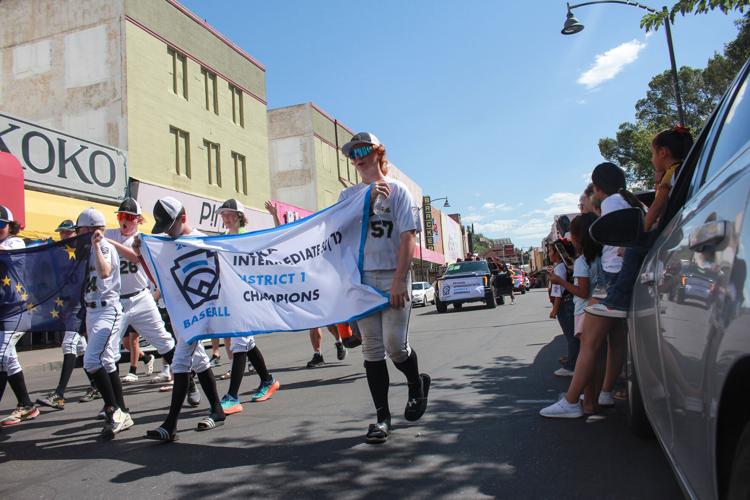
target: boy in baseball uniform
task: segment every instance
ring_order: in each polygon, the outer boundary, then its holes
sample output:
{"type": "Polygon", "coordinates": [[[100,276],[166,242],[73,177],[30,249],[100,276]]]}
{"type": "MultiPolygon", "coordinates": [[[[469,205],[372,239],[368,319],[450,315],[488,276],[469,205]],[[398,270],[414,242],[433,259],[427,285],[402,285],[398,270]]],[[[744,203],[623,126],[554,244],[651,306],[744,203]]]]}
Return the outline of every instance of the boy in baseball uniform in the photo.
{"type": "Polygon", "coordinates": [[[118,433],[131,427],[133,423],[124,402],[122,388],[117,370],[123,311],[120,302],[120,261],[116,250],[104,237],[103,231],[106,223],[103,214],[94,208],[88,208],[79,215],[76,225],[79,234],[92,234],[92,245],[84,291],[84,306],[86,310],[86,321],[88,344],[84,357],[84,368],[92,377],[104,401],[105,424],[101,432],[101,439],[110,440],[118,433]]]}

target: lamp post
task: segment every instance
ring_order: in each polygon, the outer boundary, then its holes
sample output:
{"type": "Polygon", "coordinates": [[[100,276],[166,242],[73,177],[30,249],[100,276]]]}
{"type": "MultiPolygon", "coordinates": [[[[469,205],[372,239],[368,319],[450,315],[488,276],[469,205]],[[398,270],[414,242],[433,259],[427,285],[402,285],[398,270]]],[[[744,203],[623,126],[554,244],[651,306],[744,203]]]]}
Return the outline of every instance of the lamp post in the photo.
{"type": "MultiPolygon", "coordinates": [[[[567,4],[567,17],[561,32],[564,35],[570,35],[578,33],[584,29],[584,25],[573,16],[572,10],[579,7],[596,4],[611,3],[626,5],[640,8],[652,13],[658,12],[657,10],[634,1],[622,0],[596,0],[573,5],[567,4]]],[[[661,9],[665,13],[664,23],[669,53],[674,91],[675,93],[675,99],[680,125],[685,126],[685,119],[678,78],[678,74],[675,59],[671,31],[670,20],[666,6],[661,9]]]]}

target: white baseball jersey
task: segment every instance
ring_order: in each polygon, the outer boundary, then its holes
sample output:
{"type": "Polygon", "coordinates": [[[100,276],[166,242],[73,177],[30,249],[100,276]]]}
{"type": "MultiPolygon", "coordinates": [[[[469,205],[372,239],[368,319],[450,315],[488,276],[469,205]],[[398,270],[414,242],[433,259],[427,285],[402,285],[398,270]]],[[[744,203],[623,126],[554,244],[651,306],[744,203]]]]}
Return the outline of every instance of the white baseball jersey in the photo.
{"type": "Polygon", "coordinates": [[[103,239],[99,244],[103,255],[112,268],[112,272],[108,278],[104,279],[98,276],[96,269],[96,260],[95,249],[92,247],[88,263],[88,273],[86,281],[85,294],[85,302],[90,303],[104,301],[119,304],[120,286],[120,262],[118,254],[114,247],[110,243],[103,239]]]}
{"type": "MultiPolygon", "coordinates": [[[[375,216],[371,211],[365,246],[363,271],[397,269],[398,250],[400,245],[400,235],[404,232],[414,230],[421,233],[421,222],[414,202],[405,184],[395,179],[386,178],[390,188],[390,194],[382,203],[383,213],[375,216]]],[[[370,185],[361,183],[341,191],[339,201],[345,200],[362,190],[367,189],[370,185]]]]}
{"type": "MultiPolygon", "coordinates": [[[[131,262],[121,257],[119,267],[121,285],[120,290],[120,295],[127,295],[148,288],[149,282],[146,274],[141,265],[131,262]]],[[[134,239],[138,232],[130,236],[124,236],[119,229],[109,229],[104,232],[104,236],[109,239],[117,242],[127,247],[132,248],[134,239]]]]}
{"type": "Polygon", "coordinates": [[[22,238],[14,236],[10,236],[0,242],[0,249],[8,250],[19,249],[25,248],[25,244],[22,238]]]}

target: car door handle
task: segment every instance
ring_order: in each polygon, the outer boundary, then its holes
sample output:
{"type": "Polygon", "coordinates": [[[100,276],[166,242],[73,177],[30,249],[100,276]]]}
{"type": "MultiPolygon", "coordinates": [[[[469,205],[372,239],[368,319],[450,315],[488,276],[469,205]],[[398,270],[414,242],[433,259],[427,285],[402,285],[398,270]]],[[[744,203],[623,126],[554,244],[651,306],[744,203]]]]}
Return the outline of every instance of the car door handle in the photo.
{"type": "Polygon", "coordinates": [[[689,248],[694,251],[701,252],[708,247],[716,246],[725,239],[727,232],[727,221],[709,221],[689,233],[689,248]]]}
{"type": "Polygon", "coordinates": [[[650,272],[648,271],[646,272],[642,272],[639,277],[639,282],[644,285],[653,284],[655,281],[655,276],[654,272],[650,272]]]}

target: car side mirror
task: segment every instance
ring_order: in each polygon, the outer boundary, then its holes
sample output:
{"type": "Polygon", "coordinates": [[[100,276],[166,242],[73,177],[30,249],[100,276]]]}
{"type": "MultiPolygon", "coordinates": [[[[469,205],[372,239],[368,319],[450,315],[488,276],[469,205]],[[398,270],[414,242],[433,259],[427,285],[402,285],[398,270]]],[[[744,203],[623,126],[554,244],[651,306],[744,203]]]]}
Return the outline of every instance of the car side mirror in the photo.
{"type": "Polygon", "coordinates": [[[643,212],[638,208],[627,208],[611,212],[599,218],[590,226],[589,231],[591,237],[600,244],[621,247],[632,247],[643,246],[645,234],[643,228],[643,212]]]}

